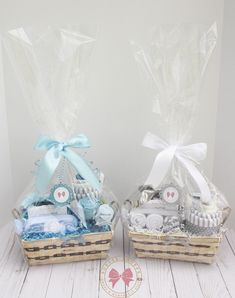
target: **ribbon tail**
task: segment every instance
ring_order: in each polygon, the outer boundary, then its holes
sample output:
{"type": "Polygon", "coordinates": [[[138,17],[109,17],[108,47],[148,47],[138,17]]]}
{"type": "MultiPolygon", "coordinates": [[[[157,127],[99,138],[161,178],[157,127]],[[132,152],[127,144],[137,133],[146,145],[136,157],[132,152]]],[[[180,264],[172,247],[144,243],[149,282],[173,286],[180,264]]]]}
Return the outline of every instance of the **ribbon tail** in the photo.
{"type": "Polygon", "coordinates": [[[36,188],[39,193],[42,194],[47,190],[47,187],[61,159],[61,155],[59,154],[55,154],[55,152],[54,148],[51,148],[46,154],[44,158],[41,161],[37,172],[36,181],[36,188]]]}
{"type": "Polygon", "coordinates": [[[127,276],[123,277],[122,277],[124,284],[129,287],[130,282],[134,280],[130,277],[125,277],[127,276]]]}
{"type": "Polygon", "coordinates": [[[153,187],[158,187],[161,183],[167,174],[169,170],[171,164],[175,154],[176,148],[177,147],[171,146],[173,147],[169,147],[162,151],[156,156],[153,166],[147,179],[145,183],[145,184],[155,186],[153,187]]]}
{"type": "Polygon", "coordinates": [[[114,288],[114,287],[119,280],[121,278],[118,277],[116,278],[110,278],[109,281],[110,282],[112,283],[112,288],[114,288]]]}
{"type": "Polygon", "coordinates": [[[82,157],[75,153],[71,150],[67,149],[66,151],[63,151],[63,154],[70,162],[75,168],[82,177],[90,183],[92,187],[98,190],[102,189],[101,188],[100,181],[99,183],[98,179],[94,173],[91,169],[83,159],[82,157]]]}
{"type": "Polygon", "coordinates": [[[196,183],[200,191],[201,195],[201,201],[206,204],[209,204],[211,200],[211,193],[207,182],[201,173],[194,164],[194,163],[189,160],[179,156],[176,157],[183,163],[184,167],[185,166],[192,177],[193,179],[196,183]]]}

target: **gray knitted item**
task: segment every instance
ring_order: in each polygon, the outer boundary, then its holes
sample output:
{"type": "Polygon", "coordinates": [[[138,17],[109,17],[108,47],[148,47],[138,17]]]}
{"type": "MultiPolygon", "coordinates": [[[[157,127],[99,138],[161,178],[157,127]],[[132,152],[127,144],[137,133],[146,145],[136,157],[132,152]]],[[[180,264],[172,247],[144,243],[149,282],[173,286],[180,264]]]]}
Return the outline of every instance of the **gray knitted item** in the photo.
{"type": "Polygon", "coordinates": [[[186,219],[185,225],[185,229],[188,233],[196,235],[205,236],[209,236],[214,234],[218,234],[220,231],[220,225],[219,225],[215,227],[200,227],[191,223],[187,220],[186,219]]]}

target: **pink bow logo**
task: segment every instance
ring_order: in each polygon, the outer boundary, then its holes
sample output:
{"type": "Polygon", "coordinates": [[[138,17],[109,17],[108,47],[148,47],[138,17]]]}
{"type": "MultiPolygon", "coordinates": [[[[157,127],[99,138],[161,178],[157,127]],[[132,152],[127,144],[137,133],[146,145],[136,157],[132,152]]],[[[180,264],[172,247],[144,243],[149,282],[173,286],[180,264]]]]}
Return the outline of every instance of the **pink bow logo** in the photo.
{"type": "Polygon", "coordinates": [[[116,269],[112,268],[109,273],[109,282],[113,283],[112,284],[112,288],[114,288],[115,284],[121,279],[122,279],[125,285],[129,287],[129,284],[132,280],[133,282],[133,274],[130,268],[125,269],[122,274],[119,274],[119,273],[116,269]]]}

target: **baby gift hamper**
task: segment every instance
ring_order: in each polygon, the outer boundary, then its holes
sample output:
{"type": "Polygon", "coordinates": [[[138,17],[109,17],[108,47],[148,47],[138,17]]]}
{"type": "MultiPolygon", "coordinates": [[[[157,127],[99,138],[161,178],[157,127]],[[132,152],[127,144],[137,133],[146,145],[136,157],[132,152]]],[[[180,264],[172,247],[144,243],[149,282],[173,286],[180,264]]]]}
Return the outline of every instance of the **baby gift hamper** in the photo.
{"type": "Polygon", "coordinates": [[[132,45],[135,58],[147,79],[149,90],[154,94],[153,105],[153,111],[155,115],[156,134],[148,132],[144,137],[143,146],[156,151],[156,157],[151,170],[146,180],[125,202],[122,209],[122,217],[137,257],[145,257],[209,263],[213,261],[220,244],[224,230],[223,226],[230,212],[228,204],[222,193],[214,186],[199,168],[199,164],[206,156],[207,147],[205,143],[189,143],[193,136],[193,129],[198,118],[198,106],[205,104],[199,100],[199,89],[206,66],[216,44],[217,32],[215,24],[208,28],[204,26],[186,24],[184,25],[171,25],[161,26],[152,32],[151,41],[143,44],[132,41],[132,45]]]}
{"type": "MultiPolygon", "coordinates": [[[[87,151],[90,146],[90,142],[85,134],[77,133],[79,129],[78,120],[84,96],[85,83],[88,71],[88,64],[95,42],[91,29],[82,30],[74,25],[62,28],[50,27],[31,30],[22,28],[15,29],[6,33],[4,37],[4,45],[16,72],[30,113],[37,125],[41,134],[33,149],[38,150],[39,158],[35,163],[32,181],[18,200],[13,212],[17,237],[24,253],[25,259],[32,265],[88,260],[106,258],[111,244],[115,224],[117,220],[118,206],[115,197],[106,185],[104,174],[87,158],[87,151]]],[[[19,160],[21,155],[23,151],[19,151],[19,160]]]]}

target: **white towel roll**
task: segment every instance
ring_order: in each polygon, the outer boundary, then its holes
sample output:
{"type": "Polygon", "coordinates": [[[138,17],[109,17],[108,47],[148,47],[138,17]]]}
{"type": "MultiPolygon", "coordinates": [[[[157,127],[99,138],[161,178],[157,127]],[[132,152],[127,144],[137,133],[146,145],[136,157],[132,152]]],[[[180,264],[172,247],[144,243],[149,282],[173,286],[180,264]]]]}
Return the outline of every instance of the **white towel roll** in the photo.
{"type": "Polygon", "coordinates": [[[162,228],[163,224],[163,217],[161,215],[157,214],[150,214],[152,215],[148,215],[147,220],[147,221],[146,225],[149,230],[160,230],[162,228]]]}
{"type": "Polygon", "coordinates": [[[138,213],[132,213],[130,216],[131,225],[135,228],[144,228],[146,225],[146,216],[144,214],[138,213]]]}
{"type": "Polygon", "coordinates": [[[97,212],[95,216],[96,224],[99,226],[107,224],[111,224],[114,214],[114,210],[107,204],[102,204],[104,205],[100,205],[97,212]]]}

